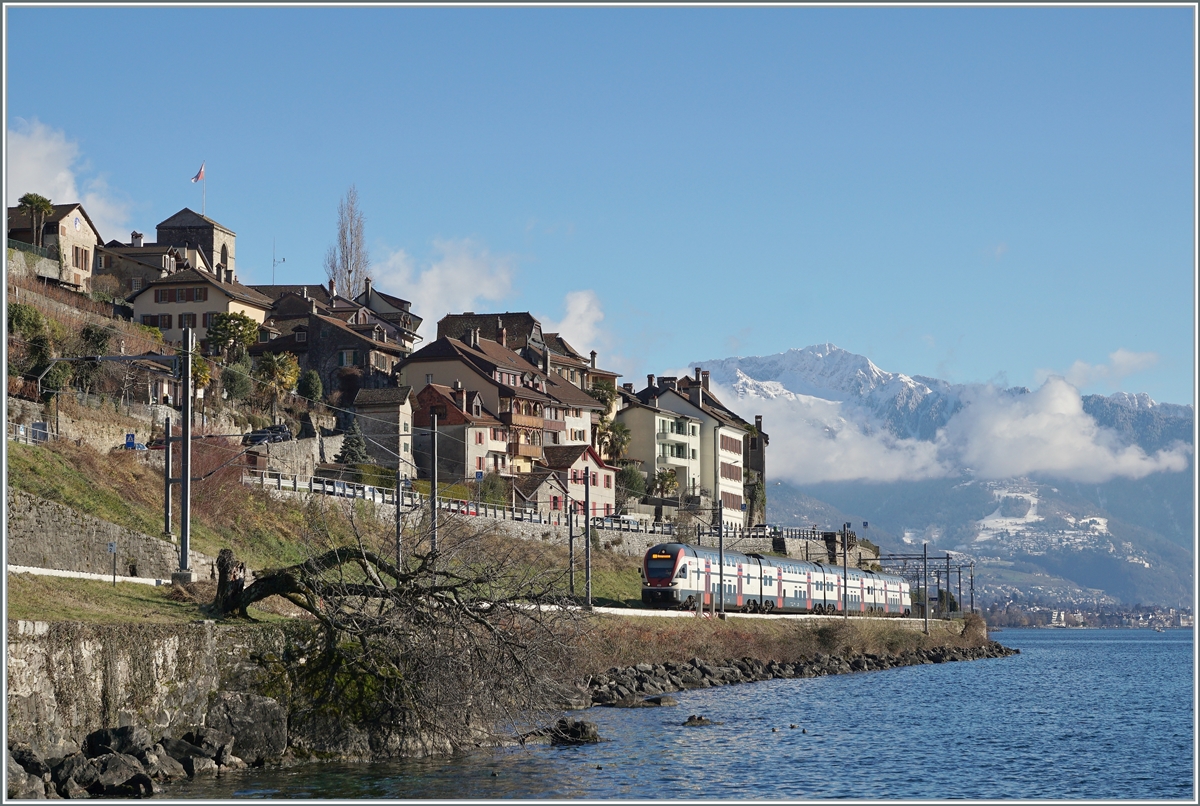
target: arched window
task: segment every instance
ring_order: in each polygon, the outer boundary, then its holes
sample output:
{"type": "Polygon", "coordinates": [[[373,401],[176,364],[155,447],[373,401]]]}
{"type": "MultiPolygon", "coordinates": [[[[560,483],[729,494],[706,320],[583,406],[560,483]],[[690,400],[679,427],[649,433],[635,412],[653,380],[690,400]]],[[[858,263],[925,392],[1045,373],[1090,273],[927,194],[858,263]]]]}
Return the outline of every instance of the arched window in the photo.
{"type": "Polygon", "coordinates": [[[223,244],[221,248],[221,257],[220,261],[222,265],[228,267],[228,245],[223,244]]]}

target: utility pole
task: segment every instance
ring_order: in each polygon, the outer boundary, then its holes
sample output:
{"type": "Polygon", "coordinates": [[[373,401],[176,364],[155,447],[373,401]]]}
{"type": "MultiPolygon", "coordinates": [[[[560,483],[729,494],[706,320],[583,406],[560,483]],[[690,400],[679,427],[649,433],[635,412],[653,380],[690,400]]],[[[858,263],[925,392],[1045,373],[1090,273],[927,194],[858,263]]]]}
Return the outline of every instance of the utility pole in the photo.
{"type": "Polygon", "coordinates": [[[195,576],[189,566],[190,526],[191,453],[192,419],[192,354],[194,347],[194,334],[191,327],[183,328],[182,383],[182,434],[180,483],[181,487],[180,542],[180,573],[188,576],[187,582],[194,581],[195,576]]]}
{"type": "Polygon", "coordinates": [[[974,594],[974,573],[974,562],[972,562],[970,566],[970,585],[971,607],[971,612],[975,613],[974,594]]]}
{"type": "Polygon", "coordinates": [[[172,475],[173,466],[172,443],[172,418],[167,414],[164,424],[164,527],[164,535],[173,542],[172,527],[172,475]]]}
{"type": "Polygon", "coordinates": [[[924,601],[923,606],[924,632],[925,636],[929,634],[929,628],[928,624],[929,618],[929,602],[928,579],[928,552],[927,541],[923,545],[923,595],[924,601]]]}
{"type": "Polygon", "coordinates": [[[396,479],[396,487],[394,495],[395,517],[396,561],[396,569],[397,573],[396,588],[400,587],[400,580],[399,575],[401,570],[402,556],[401,546],[402,524],[401,506],[402,486],[402,460],[398,454],[397,460],[396,479]]]}
{"type": "MultiPolygon", "coordinates": [[[[948,550],[946,553],[946,575],[945,580],[947,593],[949,593],[950,581],[950,554],[948,550]]],[[[945,607],[945,617],[948,621],[951,617],[949,601],[947,596],[945,607]]]]}
{"type": "Polygon", "coordinates": [[[437,492],[438,476],[438,445],[437,414],[431,411],[431,438],[432,442],[431,461],[431,488],[430,492],[431,520],[431,557],[437,554],[438,506],[437,492]]]}
{"type": "Polygon", "coordinates": [[[585,466],[584,476],[585,492],[585,608],[591,610],[593,606],[592,601],[591,558],[591,507],[590,502],[591,470],[585,466]]]}
{"type": "Polygon", "coordinates": [[[843,615],[844,619],[848,619],[848,555],[849,523],[844,523],[842,531],[843,578],[843,593],[842,597],[843,601],[843,615]]]}
{"type": "Polygon", "coordinates": [[[720,593],[719,597],[721,618],[725,616],[725,595],[724,572],[724,561],[723,540],[724,536],[723,521],[723,501],[719,501],[717,505],[718,555],[719,553],[719,579],[720,593]]]}
{"type": "Polygon", "coordinates": [[[569,593],[573,600],[575,595],[574,576],[574,560],[575,556],[574,541],[575,537],[574,532],[574,521],[575,515],[569,493],[569,482],[564,471],[563,478],[566,491],[564,498],[564,505],[567,512],[568,526],[569,560],[569,593]]]}

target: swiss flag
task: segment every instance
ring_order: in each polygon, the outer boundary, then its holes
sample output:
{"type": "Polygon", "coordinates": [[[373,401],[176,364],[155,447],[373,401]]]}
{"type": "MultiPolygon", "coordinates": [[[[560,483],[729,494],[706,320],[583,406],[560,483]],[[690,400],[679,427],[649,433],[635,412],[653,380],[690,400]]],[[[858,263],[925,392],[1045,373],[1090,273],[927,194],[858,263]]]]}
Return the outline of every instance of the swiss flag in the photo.
{"type": "Polygon", "coordinates": [[[198,182],[204,179],[205,163],[202,161],[202,165],[198,172],[191,180],[192,184],[198,182]]]}

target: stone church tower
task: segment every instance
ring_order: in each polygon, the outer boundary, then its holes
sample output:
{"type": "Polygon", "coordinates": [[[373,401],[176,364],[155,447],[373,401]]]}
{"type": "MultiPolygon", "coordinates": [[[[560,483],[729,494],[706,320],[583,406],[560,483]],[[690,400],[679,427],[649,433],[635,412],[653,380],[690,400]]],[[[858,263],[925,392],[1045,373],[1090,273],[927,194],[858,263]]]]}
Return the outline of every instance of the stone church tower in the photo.
{"type": "Polygon", "coordinates": [[[215,221],[188,208],[185,208],[157,225],[157,244],[196,248],[205,253],[221,278],[235,276],[235,233],[215,221]]]}

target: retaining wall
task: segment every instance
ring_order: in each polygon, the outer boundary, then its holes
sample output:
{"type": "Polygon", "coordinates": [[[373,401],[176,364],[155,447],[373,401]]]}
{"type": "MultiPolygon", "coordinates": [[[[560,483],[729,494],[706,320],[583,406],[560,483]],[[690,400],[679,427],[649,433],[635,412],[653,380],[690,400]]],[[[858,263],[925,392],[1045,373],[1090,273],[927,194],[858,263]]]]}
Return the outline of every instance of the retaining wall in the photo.
{"type": "MultiPolygon", "coordinates": [[[[106,575],[111,575],[113,555],[108,552],[108,542],[117,543],[117,574],[169,580],[179,564],[179,546],[173,542],[110,523],[11,487],[7,492],[8,515],[7,534],[7,560],[9,564],[106,575]]],[[[208,576],[215,559],[196,551],[189,550],[189,566],[202,578],[208,576]]]]}

